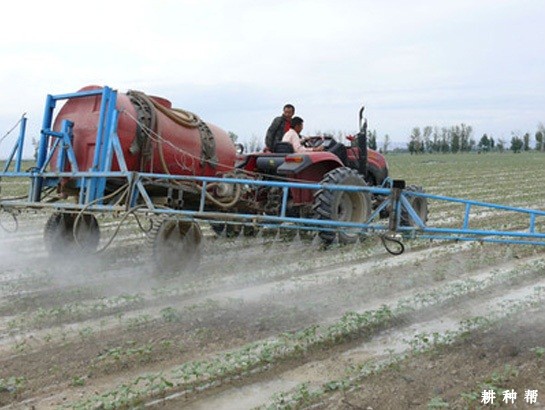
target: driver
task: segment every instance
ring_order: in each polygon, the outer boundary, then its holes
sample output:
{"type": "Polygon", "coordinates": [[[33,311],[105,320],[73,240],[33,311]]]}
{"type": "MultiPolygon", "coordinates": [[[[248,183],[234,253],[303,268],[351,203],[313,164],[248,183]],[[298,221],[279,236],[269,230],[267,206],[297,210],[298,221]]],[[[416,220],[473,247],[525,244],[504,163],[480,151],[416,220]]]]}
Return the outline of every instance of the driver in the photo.
{"type": "Polygon", "coordinates": [[[271,151],[273,151],[276,143],[280,141],[285,132],[289,131],[291,124],[291,120],[294,114],[295,110],[294,106],[291,104],[286,104],[283,108],[283,112],[282,116],[276,117],[271,124],[267,131],[265,141],[266,147],[271,151]]]}
{"type": "Polygon", "coordinates": [[[311,152],[322,151],[325,149],[322,145],[315,147],[306,147],[301,144],[301,138],[300,134],[303,129],[303,119],[299,117],[293,117],[291,121],[291,127],[284,135],[281,142],[289,142],[293,146],[294,152],[298,153],[305,152],[311,152]]]}

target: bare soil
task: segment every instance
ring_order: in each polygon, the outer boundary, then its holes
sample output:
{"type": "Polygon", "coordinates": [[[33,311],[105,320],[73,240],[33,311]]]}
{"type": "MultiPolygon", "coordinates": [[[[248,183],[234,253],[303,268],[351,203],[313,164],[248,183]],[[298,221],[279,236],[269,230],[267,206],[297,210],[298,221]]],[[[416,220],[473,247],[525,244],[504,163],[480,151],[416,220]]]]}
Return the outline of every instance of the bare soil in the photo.
{"type": "Polygon", "coordinates": [[[501,404],[501,394],[495,401],[502,407],[543,408],[545,393],[545,314],[538,301],[509,314],[511,305],[534,295],[533,290],[545,286],[544,251],[539,248],[456,243],[408,242],[405,254],[392,258],[376,239],[323,251],[307,239],[271,237],[219,239],[207,231],[203,264],[196,272],[157,275],[146,262],[143,235],[133,226],[125,229],[111,247],[98,257],[77,259],[48,257],[44,250],[41,233],[43,220],[36,216],[21,219],[19,233],[0,235],[0,408],[42,409],[59,408],[108,408],[107,399],[113,408],[238,409],[259,407],[286,408],[373,409],[479,408],[481,391],[490,384],[499,391],[514,389],[518,394],[516,405],[501,404]],[[249,361],[244,354],[268,343],[285,343],[290,346],[255,364],[243,364],[223,373],[209,372],[184,381],[179,368],[193,362],[205,368],[211,363],[249,361]],[[422,334],[447,335],[467,319],[500,315],[492,325],[472,328],[447,344],[437,344],[428,349],[415,349],[413,341],[422,334]],[[355,317],[363,323],[386,306],[391,313],[373,322],[343,329],[343,335],[327,338],[328,332],[355,317]],[[361,373],[366,366],[393,358],[395,354],[405,357],[369,374],[361,373]],[[162,375],[167,382],[161,389],[150,389],[144,379],[149,375],[162,375]],[[537,404],[524,404],[524,390],[539,390],[537,404]],[[140,394],[127,402],[117,401],[127,385],[140,394]]]}

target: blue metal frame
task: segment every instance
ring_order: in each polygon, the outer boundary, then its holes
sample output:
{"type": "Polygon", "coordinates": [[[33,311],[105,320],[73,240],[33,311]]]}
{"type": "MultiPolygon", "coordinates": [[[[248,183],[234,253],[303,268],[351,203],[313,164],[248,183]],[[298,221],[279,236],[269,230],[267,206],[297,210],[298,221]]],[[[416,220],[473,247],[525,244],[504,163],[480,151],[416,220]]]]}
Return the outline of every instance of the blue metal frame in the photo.
{"type": "Polygon", "coordinates": [[[19,135],[17,141],[14,145],[10,154],[4,166],[3,173],[7,173],[11,165],[14,157],[16,158],[15,163],[14,172],[20,172],[21,170],[22,158],[26,128],[27,118],[23,115],[20,121],[20,128],[19,135]]]}
{"type": "MultiPolygon", "coordinates": [[[[117,92],[108,87],[72,93],[47,96],[42,124],[41,135],[38,147],[36,166],[33,172],[33,187],[29,198],[33,202],[40,202],[43,186],[57,186],[59,176],[48,176],[46,169],[57,150],[57,170],[63,170],[67,158],[70,163],[72,175],[78,175],[79,170],[72,144],[72,131],[74,124],[70,121],[64,120],[61,126],[61,130],[57,132],[52,129],[55,109],[58,101],[96,96],[101,96],[101,103],[97,128],[96,143],[92,166],[88,171],[98,173],[110,171],[114,153],[116,155],[121,170],[128,171],[122,152],[117,133],[117,125],[118,111],[116,110],[117,92]]],[[[98,177],[78,181],[78,187],[80,188],[79,203],[84,204],[99,200],[104,194],[106,182],[106,177],[98,177]]]]}
{"type": "Polygon", "coordinates": [[[298,229],[324,231],[352,229],[366,235],[399,235],[409,238],[426,238],[436,240],[454,240],[541,245],[545,245],[545,233],[537,231],[536,218],[545,216],[545,211],[528,209],[402,190],[393,186],[373,187],[326,185],[321,184],[255,180],[243,178],[202,177],[134,172],[128,171],[117,132],[118,112],[116,108],[117,92],[107,87],[99,89],[69,94],[47,96],[36,165],[31,171],[21,172],[21,159],[26,123],[26,117],[21,122],[20,135],[0,177],[25,177],[31,180],[29,200],[0,199],[0,209],[50,208],[69,211],[104,212],[132,211],[136,212],[171,215],[181,219],[251,225],[287,229],[298,229]],[[287,216],[289,192],[291,188],[316,190],[323,189],[347,192],[365,192],[386,198],[367,220],[359,223],[291,217],[287,216]],[[65,119],[59,132],[51,130],[56,101],[101,95],[101,103],[93,164],[89,170],[79,170],[72,144],[72,130],[75,124],[65,119]],[[218,182],[232,185],[274,187],[282,189],[282,200],[278,215],[264,215],[211,211],[207,208],[206,189],[208,184],[218,182]],[[194,182],[202,186],[198,210],[172,209],[155,206],[146,188],[146,182],[151,180],[166,182],[194,182]],[[442,201],[462,204],[465,208],[463,221],[460,227],[441,227],[429,226],[420,217],[411,204],[411,197],[422,197],[429,201],[442,201]],[[471,229],[471,211],[476,207],[493,209],[528,217],[528,227],[522,231],[471,229]],[[63,202],[45,203],[40,200],[44,186],[56,185],[61,178],[72,178],[79,188],[78,203],[63,202]],[[103,199],[108,178],[115,178],[126,182],[128,199],[126,205],[104,205],[103,199]],[[57,158],[57,170],[63,170],[67,159],[71,167],[71,172],[47,172],[47,167],[55,150],[59,151],[57,158]],[[380,220],[381,211],[393,208],[394,218],[389,221],[380,220]],[[413,222],[413,226],[402,226],[401,214],[406,213],[413,222]],[[111,172],[114,154],[121,171],[111,172]],[[14,171],[8,170],[16,154],[14,171]]]}

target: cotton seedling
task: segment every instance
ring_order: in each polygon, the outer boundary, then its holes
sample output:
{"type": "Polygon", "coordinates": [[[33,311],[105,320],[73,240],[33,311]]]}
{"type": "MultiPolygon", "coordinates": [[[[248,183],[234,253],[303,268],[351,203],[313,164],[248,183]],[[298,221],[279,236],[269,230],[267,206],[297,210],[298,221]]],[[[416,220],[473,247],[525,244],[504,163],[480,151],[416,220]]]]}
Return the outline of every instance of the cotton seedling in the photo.
{"type": "Polygon", "coordinates": [[[427,404],[427,409],[431,410],[434,409],[441,409],[448,408],[450,407],[448,403],[449,402],[444,401],[441,397],[437,396],[431,399],[427,404]]]}
{"type": "Polygon", "coordinates": [[[180,320],[181,316],[180,312],[179,312],[174,308],[170,307],[166,307],[161,310],[160,313],[163,320],[170,323],[180,320]]]}
{"type": "Polygon", "coordinates": [[[19,392],[20,390],[24,388],[26,381],[25,377],[19,376],[11,376],[6,379],[4,378],[0,378],[0,393],[6,392],[8,393],[15,394],[19,392]]]}
{"type": "Polygon", "coordinates": [[[86,326],[78,331],[79,334],[82,340],[88,339],[89,338],[94,334],[94,330],[92,327],[88,326],[86,326]]]}
{"type": "Polygon", "coordinates": [[[129,330],[134,330],[139,328],[147,324],[152,320],[152,316],[148,314],[141,314],[141,315],[134,317],[128,318],[126,321],[126,328],[129,330]]]}
{"type": "Polygon", "coordinates": [[[71,385],[74,387],[81,387],[85,385],[85,377],[75,376],[72,378],[71,385]]]}
{"type": "Polygon", "coordinates": [[[535,347],[531,349],[530,350],[534,352],[537,358],[541,358],[545,357],[545,347],[535,347]]]}

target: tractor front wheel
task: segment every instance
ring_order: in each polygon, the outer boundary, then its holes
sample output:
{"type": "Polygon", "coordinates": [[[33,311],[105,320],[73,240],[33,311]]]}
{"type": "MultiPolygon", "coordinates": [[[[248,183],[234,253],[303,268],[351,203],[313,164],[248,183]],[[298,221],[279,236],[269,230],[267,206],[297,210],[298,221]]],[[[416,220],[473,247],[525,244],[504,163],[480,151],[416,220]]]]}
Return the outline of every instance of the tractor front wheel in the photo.
{"type": "MultiPolygon", "coordinates": [[[[313,206],[314,218],[321,220],[327,220],[343,222],[363,223],[367,221],[371,214],[372,208],[372,203],[370,194],[366,192],[353,192],[334,190],[323,188],[316,192],[313,206]]],[[[365,186],[367,185],[364,179],[356,170],[345,167],[341,167],[333,170],[326,174],[320,184],[339,185],[365,186]]],[[[339,231],[320,231],[319,235],[323,243],[327,245],[332,243],[338,234],[339,243],[355,243],[361,235],[361,229],[344,227],[337,230],[339,231]]]]}
{"type": "MultiPolygon", "coordinates": [[[[423,223],[426,223],[428,219],[428,205],[427,198],[423,197],[412,196],[408,196],[407,198],[410,204],[423,223]]],[[[403,210],[401,213],[400,226],[415,226],[415,223],[406,210],[403,210]]],[[[414,185],[411,185],[407,187],[406,186],[405,191],[412,192],[423,193],[424,191],[422,187],[414,185]]]]}

